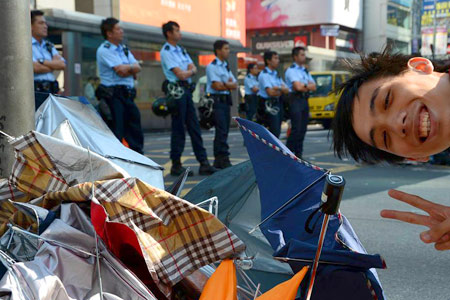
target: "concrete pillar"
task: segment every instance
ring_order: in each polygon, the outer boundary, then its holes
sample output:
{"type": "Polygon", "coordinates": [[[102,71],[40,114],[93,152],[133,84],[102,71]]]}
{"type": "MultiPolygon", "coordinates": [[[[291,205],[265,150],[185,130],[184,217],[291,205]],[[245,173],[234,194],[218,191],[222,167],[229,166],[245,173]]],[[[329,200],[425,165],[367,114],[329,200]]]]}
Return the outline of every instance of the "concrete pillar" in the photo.
{"type": "MultiPolygon", "coordinates": [[[[236,78],[237,80],[238,74],[238,62],[237,53],[235,52],[231,52],[228,59],[229,66],[231,71],[236,78]]],[[[233,106],[231,108],[231,116],[238,116],[238,107],[241,100],[240,98],[239,91],[239,85],[237,90],[232,91],[233,106]]],[[[232,120],[230,125],[234,126],[236,123],[232,120]]]]}
{"type": "MultiPolygon", "coordinates": [[[[0,130],[1,130],[12,136],[19,136],[26,133],[34,128],[35,124],[34,117],[34,103],[32,57],[31,42],[30,0],[0,0],[0,27],[3,33],[2,40],[2,45],[0,48],[0,80],[0,130]]],[[[9,176],[14,158],[13,150],[4,136],[0,134],[0,179],[9,176]]]]}
{"type": "Polygon", "coordinates": [[[81,79],[82,45],[82,37],[80,32],[63,31],[62,35],[63,53],[67,65],[64,71],[64,94],[67,96],[83,96],[82,88],[81,79]]]}

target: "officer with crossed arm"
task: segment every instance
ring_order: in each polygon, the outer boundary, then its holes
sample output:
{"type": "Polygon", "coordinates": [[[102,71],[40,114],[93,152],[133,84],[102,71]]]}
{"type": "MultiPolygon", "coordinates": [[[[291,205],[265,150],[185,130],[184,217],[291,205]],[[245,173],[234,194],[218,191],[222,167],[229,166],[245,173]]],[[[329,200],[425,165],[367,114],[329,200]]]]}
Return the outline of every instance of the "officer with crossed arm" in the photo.
{"type": "Polygon", "coordinates": [[[103,20],[100,27],[103,36],[106,40],[97,48],[97,64],[101,83],[96,92],[97,98],[105,100],[110,109],[112,117],[111,129],[118,139],[135,151],[142,154],[144,141],[143,134],[141,127],[140,112],[134,101],[136,94],[136,90],[134,86],[135,75],[141,71],[141,67],[131,52],[126,45],[122,44],[123,38],[123,30],[116,18],[108,18],[103,20]]]}
{"type": "Polygon", "coordinates": [[[259,85],[258,78],[259,70],[257,65],[253,63],[249,63],[247,67],[247,74],[244,80],[245,93],[246,113],[247,113],[246,118],[249,120],[253,121],[253,118],[256,112],[258,101],[257,93],[259,90],[259,85]]]}
{"type": "Polygon", "coordinates": [[[261,122],[268,127],[269,131],[277,137],[279,137],[281,132],[281,124],[282,120],[281,111],[281,95],[289,93],[289,91],[285,83],[278,74],[277,70],[279,63],[279,57],[276,51],[266,51],[263,56],[266,67],[259,75],[258,79],[259,81],[259,88],[258,95],[259,99],[258,106],[258,114],[261,122]]]}
{"type": "MultiPolygon", "coordinates": [[[[192,99],[193,85],[191,77],[196,74],[197,69],[189,55],[178,43],[181,39],[180,27],[178,23],[170,21],[162,25],[162,32],[167,41],[163,46],[160,52],[162,68],[167,81],[164,86],[181,87],[183,92],[181,98],[177,100],[177,105],[174,112],[171,115],[172,120],[171,143],[170,157],[172,161],[172,166],[170,172],[171,176],[178,176],[185,172],[186,168],[183,167],[180,159],[184,150],[185,142],[185,130],[187,130],[191,138],[192,145],[196,158],[200,162],[199,175],[211,175],[217,170],[209,164],[206,151],[204,147],[199,123],[194,105],[192,99]]],[[[191,170],[188,175],[193,177],[193,173],[191,170]]]]}
{"type": "Polygon", "coordinates": [[[287,146],[297,157],[301,158],[303,153],[303,143],[307,128],[309,116],[309,104],[308,106],[309,91],[316,91],[316,85],[314,80],[308,71],[305,66],[306,60],[306,52],[304,47],[296,47],[292,49],[292,56],[294,63],[285,71],[285,77],[289,90],[289,110],[292,129],[287,141],[287,146]]]}
{"type": "MultiPolygon", "coordinates": [[[[34,10],[31,13],[32,46],[34,81],[34,86],[35,92],[55,94],[59,92],[59,86],[52,71],[60,70],[64,70],[66,64],[64,59],[59,54],[52,43],[45,39],[48,35],[48,26],[42,11],[34,10]]],[[[36,97],[36,110],[45,98],[36,97]]]]}
{"type": "Polygon", "coordinates": [[[232,100],[230,91],[237,89],[237,83],[236,79],[230,70],[227,62],[230,52],[229,42],[223,40],[216,40],[213,47],[216,58],[206,67],[207,84],[206,91],[214,101],[213,108],[215,130],[214,149],[214,157],[215,155],[214,168],[223,169],[231,166],[229,158],[229,146],[227,142],[231,117],[230,114],[230,108],[232,104],[232,100]]]}

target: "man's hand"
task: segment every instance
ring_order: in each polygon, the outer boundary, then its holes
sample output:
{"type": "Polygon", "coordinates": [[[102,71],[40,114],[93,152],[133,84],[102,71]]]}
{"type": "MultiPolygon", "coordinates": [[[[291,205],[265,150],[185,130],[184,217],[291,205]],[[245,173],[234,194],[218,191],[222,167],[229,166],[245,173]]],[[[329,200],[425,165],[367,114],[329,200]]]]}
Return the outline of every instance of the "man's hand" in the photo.
{"type": "Polygon", "coordinates": [[[39,63],[40,62],[33,62],[33,72],[37,74],[42,74],[52,72],[53,70],[49,67],[39,63]]]}
{"type": "Polygon", "coordinates": [[[233,90],[237,88],[237,82],[234,82],[233,78],[230,77],[226,83],[224,83],[224,84],[228,90],[233,90]]]}
{"type": "Polygon", "coordinates": [[[394,219],[413,224],[427,226],[430,230],[421,233],[420,236],[421,240],[425,243],[435,243],[435,248],[438,250],[450,250],[450,207],[431,202],[418,196],[395,190],[391,190],[387,193],[393,198],[425,211],[429,215],[416,214],[416,213],[392,210],[382,210],[380,214],[382,217],[387,218],[394,219]]]}
{"type": "Polygon", "coordinates": [[[309,82],[307,86],[308,91],[314,91],[312,92],[316,91],[316,84],[312,82],[309,82]]]}
{"type": "Polygon", "coordinates": [[[194,64],[190,64],[188,70],[192,70],[193,74],[193,75],[197,73],[197,71],[198,71],[196,66],[194,64]]]}
{"type": "Polygon", "coordinates": [[[288,94],[289,92],[289,88],[287,86],[283,85],[281,87],[281,92],[284,94],[288,94]]]}
{"type": "Polygon", "coordinates": [[[255,85],[255,87],[254,85],[251,89],[253,93],[257,93],[259,91],[259,87],[255,85]]]}

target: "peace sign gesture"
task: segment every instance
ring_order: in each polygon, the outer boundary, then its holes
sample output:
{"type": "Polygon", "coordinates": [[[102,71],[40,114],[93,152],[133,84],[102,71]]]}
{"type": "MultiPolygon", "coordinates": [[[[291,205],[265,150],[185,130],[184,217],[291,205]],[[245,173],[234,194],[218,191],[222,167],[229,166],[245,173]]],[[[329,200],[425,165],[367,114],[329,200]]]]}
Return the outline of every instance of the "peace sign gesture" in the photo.
{"type": "Polygon", "coordinates": [[[435,243],[435,248],[438,250],[450,250],[450,207],[431,202],[418,196],[406,193],[396,190],[389,190],[389,196],[403,202],[420,209],[427,213],[429,215],[416,214],[416,213],[392,210],[382,210],[380,214],[382,217],[387,218],[394,219],[413,224],[427,226],[430,230],[422,232],[420,235],[421,240],[425,243],[435,243]]]}

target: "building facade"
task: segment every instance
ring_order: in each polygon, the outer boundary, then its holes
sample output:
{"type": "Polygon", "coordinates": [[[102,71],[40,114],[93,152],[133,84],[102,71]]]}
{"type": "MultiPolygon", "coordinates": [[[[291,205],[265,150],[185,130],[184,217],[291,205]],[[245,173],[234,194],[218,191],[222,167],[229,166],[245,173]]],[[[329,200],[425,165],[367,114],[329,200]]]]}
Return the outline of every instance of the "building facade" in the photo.
{"type": "Polygon", "coordinates": [[[309,68],[316,71],[337,70],[342,68],[341,59],[350,59],[359,57],[354,52],[362,49],[362,30],[363,26],[362,13],[362,0],[310,0],[298,1],[280,0],[275,3],[269,1],[247,0],[246,22],[247,26],[247,46],[252,49],[252,54],[261,54],[265,51],[270,50],[277,51],[280,55],[282,64],[279,69],[284,70],[291,62],[290,52],[294,46],[303,46],[307,48],[308,56],[312,59],[309,63],[309,68]]]}
{"type": "Polygon", "coordinates": [[[394,50],[405,54],[418,53],[420,46],[420,37],[418,33],[420,29],[416,27],[421,25],[414,20],[420,19],[420,8],[419,1],[415,0],[371,0],[369,1],[364,1],[364,22],[363,45],[365,53],[377,52],[381,51],[385,46],[389,45],[394,50]]]}

